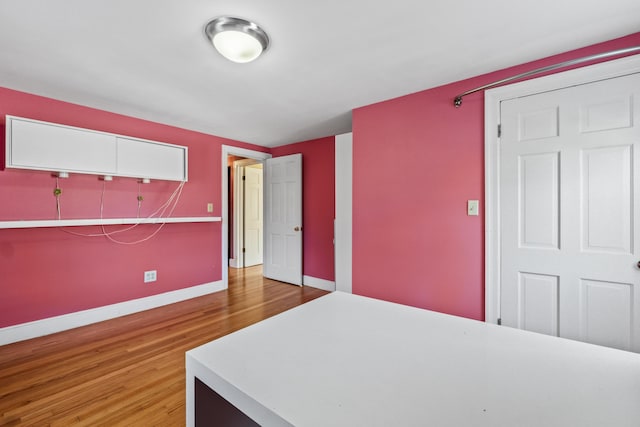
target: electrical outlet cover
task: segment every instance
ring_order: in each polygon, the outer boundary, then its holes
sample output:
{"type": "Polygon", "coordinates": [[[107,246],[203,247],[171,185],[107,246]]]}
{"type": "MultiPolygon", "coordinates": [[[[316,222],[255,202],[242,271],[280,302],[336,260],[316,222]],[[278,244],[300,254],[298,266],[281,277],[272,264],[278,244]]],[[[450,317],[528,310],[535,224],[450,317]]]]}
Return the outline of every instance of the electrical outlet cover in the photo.
{"type": "Polygon", "coordinates": [[[478,216],[479,214],[479,201],[477,200],[468,200],[467,211],[467,215],[470,216],[478,216]]]}

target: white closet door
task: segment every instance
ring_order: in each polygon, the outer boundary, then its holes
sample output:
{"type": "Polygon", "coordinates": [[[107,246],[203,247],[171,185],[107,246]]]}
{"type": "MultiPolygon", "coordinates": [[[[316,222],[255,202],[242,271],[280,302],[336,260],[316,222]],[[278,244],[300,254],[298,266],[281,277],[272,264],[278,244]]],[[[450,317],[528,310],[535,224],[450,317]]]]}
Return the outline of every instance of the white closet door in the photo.
{"type": "Polygon", "coordinates": [[[244,228],[243,232],[244,246],[244,266],[247,267],[262,264],[263,260],[263,184],[262,180],[263,174],[262,164],[256,166],[248,166],[244,167],[244,189],[243,193],[244,199],[244,228]]]}
{"type": "Polygon", "coordinates": [[[627,350],[640,351],[640,250],[640,184],[637,169],[640,165],[640,73],[506,101],[501,104],[502,135],[500,160],[501,240],[501,311],[503,324],[529,330],[627,350]]]}
{"type": "Polygon", "coordinates": [[[302,154],[292,155],[267,159],[265,165],[265,232],[266,258],[262,268],[264,276],[273,279],[298,285],[302,285],[302,154]]]}

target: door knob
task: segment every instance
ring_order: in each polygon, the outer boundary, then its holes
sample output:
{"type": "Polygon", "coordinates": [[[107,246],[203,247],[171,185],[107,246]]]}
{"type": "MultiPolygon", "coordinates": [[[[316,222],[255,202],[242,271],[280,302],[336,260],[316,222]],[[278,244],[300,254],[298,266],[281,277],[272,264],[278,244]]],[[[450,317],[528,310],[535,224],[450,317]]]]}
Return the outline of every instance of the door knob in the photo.
{"type": "MultiPolygon", "coordinates": [[[[298,232],[298,230],[299,232],[301,228],[297,226],[294,228],[294,231],[298,232]]],[[[640,262],[639,263],[640,265],[640,262]]]]}
{"type": "Polygon", "coordinates": [[[640,270],[640,261],[638,261],[637,266],[640,270]]]}

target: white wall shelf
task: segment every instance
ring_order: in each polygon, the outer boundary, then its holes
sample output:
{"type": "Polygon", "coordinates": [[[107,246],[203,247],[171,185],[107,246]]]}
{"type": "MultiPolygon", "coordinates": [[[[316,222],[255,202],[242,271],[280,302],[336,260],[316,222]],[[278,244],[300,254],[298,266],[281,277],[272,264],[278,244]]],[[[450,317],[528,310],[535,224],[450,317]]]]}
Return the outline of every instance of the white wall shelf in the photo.
{"type": "Polygon", "coordinates": [[[215,217],[179,217],[157,218],[115,218],[93,219],[46,220],[29,220],[7,221],[0,221],[0,229],[42,228],[51,227],[64,227],[83,226],[106,225],[123,225],[146,224],[181,223],[196,223],[217,222],[221,222],[221,217],[215,217]]]}

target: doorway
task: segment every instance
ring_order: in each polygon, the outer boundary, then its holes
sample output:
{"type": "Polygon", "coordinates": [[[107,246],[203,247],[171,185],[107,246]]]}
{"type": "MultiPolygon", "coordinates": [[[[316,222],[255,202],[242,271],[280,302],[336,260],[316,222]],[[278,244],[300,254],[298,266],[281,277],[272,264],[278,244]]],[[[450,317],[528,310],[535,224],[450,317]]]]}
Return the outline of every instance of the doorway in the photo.
{"type": "Polygon", "coordinates": [[[231,186],[231,177],[229,167],[231,158],[231,162],[238,160],[252,160],[254,164],[263,164],[267,159],[272,157],[271,154],[237,147],[222,145],[221,161],[222,165],[221,171],[222,194],[222,203],[221,212],[222,216],[221,261],[222,284],[224,288],[228,288],[228,281],[232,246],[230,236],[230,228],[233,227],[233,218],[230,213],[230,204],[233,200],[233,196],[230,192],[231,186]]]}

